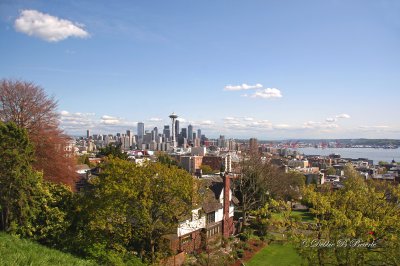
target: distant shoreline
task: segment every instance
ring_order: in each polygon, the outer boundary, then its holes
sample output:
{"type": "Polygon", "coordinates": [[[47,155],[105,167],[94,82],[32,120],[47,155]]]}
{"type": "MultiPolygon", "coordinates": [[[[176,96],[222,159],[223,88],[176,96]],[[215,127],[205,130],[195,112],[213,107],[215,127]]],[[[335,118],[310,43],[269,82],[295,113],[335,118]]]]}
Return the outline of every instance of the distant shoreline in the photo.
{"type": "Polygon", "coordinates": [[[339,154],[343,158],[353,158],[351,159],[365,158],[371,160],[376,164],[380,161],[390,162],[393,160],[400,163],[400,148],[395,149],[373,148],[355,148],[357,147],[349,148],[323,148],[307,147],[302,148],[289,148],[292,150],[297,151],[305,155],[313,155],[328,156],[331,154],[339,154]]]}

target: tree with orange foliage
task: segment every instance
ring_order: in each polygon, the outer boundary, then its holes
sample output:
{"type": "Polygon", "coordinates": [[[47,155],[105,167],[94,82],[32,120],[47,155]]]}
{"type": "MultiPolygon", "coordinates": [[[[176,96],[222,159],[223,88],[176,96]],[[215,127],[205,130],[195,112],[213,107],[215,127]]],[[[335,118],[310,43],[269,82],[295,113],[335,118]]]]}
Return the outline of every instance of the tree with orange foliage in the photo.
{"type": "Polygon", "coordinates": [[[70,139],[59,127],[59,115],[57,112],[57,101],[52,97],[47,96],[43,88],[33,83],[17,80],[10,80],[4,79],[0,81],[0,120],[4,122],[14,122],[17,126],[27,129],[29,137],[35,148],[35,157],[34,168],[44,173],[44,178],[53,182],[66,184],[73,188],[77,177],[75,171],[75,159],[71,153],[66,148],[70,139]]]}

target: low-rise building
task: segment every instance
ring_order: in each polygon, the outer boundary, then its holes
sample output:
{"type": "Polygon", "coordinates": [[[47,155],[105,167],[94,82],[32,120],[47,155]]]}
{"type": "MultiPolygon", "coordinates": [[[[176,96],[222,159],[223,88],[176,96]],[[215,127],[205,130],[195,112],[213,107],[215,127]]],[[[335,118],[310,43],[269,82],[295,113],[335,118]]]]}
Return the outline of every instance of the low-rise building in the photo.
{"type": "Polygon", "coordinates": [[[235,233],[235,225],[233,220],[234,212],[234,205],[239,202],[232,194],[230,187],[231,176],[225,174],[223,178],[219,177],[201,180],[202,187],[199,191],[202,199],[201,203],[194,208],[189,216],[184,218],[178,225],[176,234],[168,235],[164,237],[169,241],[170,248],[177,253],[183,251],[189,253],[198,250],[212,247],[219,244],[222,237],[227,238],[235,233]]]}

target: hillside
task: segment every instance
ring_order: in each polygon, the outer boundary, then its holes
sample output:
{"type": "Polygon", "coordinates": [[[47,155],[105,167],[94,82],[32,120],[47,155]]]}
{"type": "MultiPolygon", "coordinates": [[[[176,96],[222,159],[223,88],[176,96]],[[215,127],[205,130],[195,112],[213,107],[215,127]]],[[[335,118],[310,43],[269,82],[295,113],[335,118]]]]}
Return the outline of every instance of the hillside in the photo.
{"type": "Polygon", "coordinates": [[[48,248],[28,240],[18,238],[14,236],[3,233],[0,233],[0,265],[12,266],[27,265],[35,266],[56,265],[72,265],[83,266],[96,265],[95,263],[77,258],[69,254],[48,248]]]}

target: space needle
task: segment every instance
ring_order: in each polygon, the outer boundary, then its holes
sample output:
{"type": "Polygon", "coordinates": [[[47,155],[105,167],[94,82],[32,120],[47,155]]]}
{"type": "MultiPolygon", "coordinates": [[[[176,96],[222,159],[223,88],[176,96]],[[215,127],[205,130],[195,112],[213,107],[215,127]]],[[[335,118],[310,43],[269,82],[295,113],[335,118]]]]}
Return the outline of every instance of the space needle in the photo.
{"type": "Polygon", "coordinates": [[[169,118],[171,118],[172,124],[172,137],[171,135],[172,148],[175,149],[176,147],[176,141],[175,137],[176,139],[175,126],[175,122],[178,117],[178,115],[177,115],[173,112],[170,116],[169,114],[169,118]]]}

